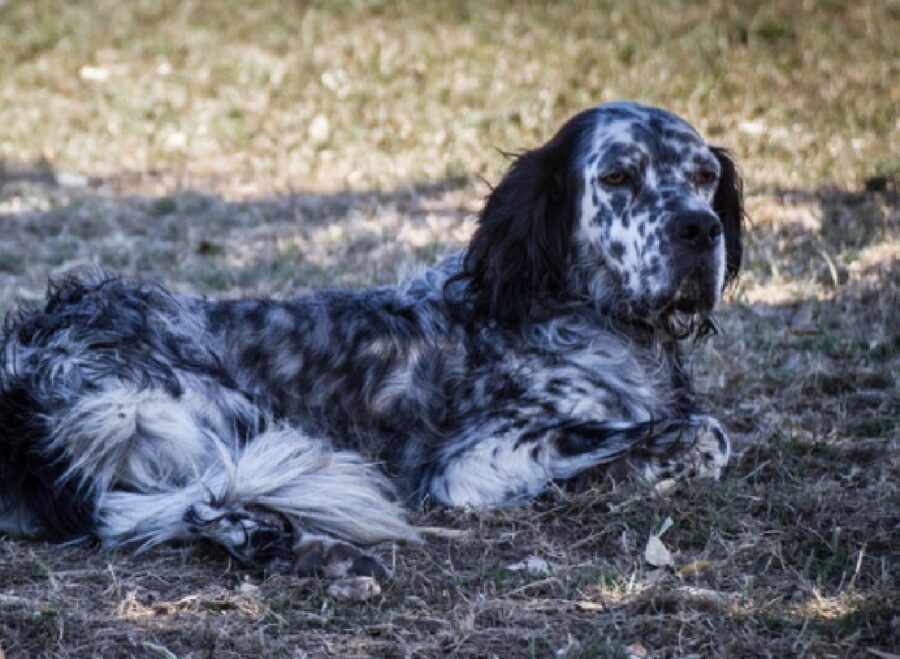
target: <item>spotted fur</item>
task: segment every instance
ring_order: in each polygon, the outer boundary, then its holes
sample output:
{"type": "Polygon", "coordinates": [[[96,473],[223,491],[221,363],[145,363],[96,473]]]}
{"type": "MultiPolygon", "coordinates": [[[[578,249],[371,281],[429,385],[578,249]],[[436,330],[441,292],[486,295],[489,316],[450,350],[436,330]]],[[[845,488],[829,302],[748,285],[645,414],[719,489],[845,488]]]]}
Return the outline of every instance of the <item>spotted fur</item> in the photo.
{"type": "Polygon", "coordinates": [[[383,541],[415,539],[402,507],[434,503],[462,506],[505,506],[529,501],[548,485],[596,468],[611,467],[646,478],[718,477],[728,460],[729,440],[716,421],[697,412],[680,345],[712,328],[711,314],[725,286],[737,275],[741,253],[741,184],[732,161],[672,113],[632,103],[611,103],[577,114],[543,147],[521,153],[488,197],[469,248],[400,286],[356,291],[333,290],[285,301],[252,299],[226,301],[180,296],[160,286],[94,273],[51,284],[45,304],[12,313],[0,337],[0,531],[65,539],[94,536],[109,545],[204,540],[215,542],[251,566],[316,574],[383,573],[383,568],[359,547],[383,541]]]}

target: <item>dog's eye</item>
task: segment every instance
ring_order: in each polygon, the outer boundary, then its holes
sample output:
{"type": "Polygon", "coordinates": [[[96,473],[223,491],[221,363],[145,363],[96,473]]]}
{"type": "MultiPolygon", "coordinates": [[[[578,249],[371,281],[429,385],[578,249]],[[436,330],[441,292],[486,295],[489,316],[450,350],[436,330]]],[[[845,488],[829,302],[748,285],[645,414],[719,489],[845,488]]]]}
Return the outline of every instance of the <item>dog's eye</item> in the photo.
{"type": "Polygon", "coordinates": [[[700,170],[694,173],[693,178],[694,183],[698,185],[709,185],[717,180],[717,175],[715,171],[711,170],[700,170]]]}
{"type": "Polygon", "coordinates": [[[622,186],[630,184],[631,180],[630,174],[624,171],[614,171],[601,176],[599,180],[604,184],[612,186],[622,186]]]}

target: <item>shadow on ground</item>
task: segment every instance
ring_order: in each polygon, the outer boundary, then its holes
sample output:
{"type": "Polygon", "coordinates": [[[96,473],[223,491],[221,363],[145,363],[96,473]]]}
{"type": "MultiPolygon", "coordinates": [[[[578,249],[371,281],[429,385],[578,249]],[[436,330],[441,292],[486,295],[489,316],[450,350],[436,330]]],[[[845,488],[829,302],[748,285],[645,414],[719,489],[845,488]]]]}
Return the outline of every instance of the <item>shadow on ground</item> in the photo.
{"type": "Polygon", "coordinates": [[[0,306],[8,308],[13,301],[40,296],[48,278],[79,267],[97,266],[126,274],[163,281],[189,292],[232,295],[279,294],[323,286],[357,286],[375,283],[393,283],[405,268],[432,261],[464,244],[479,203],[468,180],[457,177],[406,185],[394,190],[340,191],[328,194],[297,191],[262,198],[234,199],[189,188],[158,195],[135,192],[135,188],[153,186],[153,177],[124,176],[120,179],[72,181],[40,162],[34,167],[0,168],[0,306]]]}

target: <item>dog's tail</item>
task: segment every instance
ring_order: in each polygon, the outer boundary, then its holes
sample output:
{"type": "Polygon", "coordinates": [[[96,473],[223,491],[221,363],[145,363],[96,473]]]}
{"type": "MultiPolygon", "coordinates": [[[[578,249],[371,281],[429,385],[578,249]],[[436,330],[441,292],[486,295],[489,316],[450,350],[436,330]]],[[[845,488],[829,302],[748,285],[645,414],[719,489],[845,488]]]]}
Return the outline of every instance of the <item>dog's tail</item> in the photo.
{"type": "MultiPolygon", "coordinates": [[[[329,444],[288,426],[257,422],[260,431],[251,434],[235,429],[234,418],[249,416],[256,408],[239,394],[219,390],[185,393],[177,397],[166,392],[117,383],[104,390],[84,394],[69,409],[39,414],[39,407],[20,406],[20,416],[42,417],[30,439],[28,452],[21,451],[15,465],[0,456],[6,478],[0,493],[0,529],[22,534],[45,535],[59,539],[95,536],[108,546],[132,545],[151,546],[167,541],[217,537],[209,524],[227,520],[247,526],[256,518],[281,519],[286,529],[321,534],[358,544],[371,544],[386,540],[412,540],[415,536],[386,476],[355,452],[333,450],[329,444]],[[21,475],[14,478],[11,468],[17,465],[21,475]]],[[[9,408],[9,391],[0,393],[0,407],[9,408]]]]}
{"type": "MultiPolygon", "coordinates": [[[[232,542],[254,542],[250,532],[259,527],[271,530],[276,515],[289,527],[365,545],[390,540],[414,540],[417,534],[405,520],[403,509],[394,496],[390,483],[375,467],[353,452],[334,451],[324,442],[312,439],[295,429],[283,427],[258,434],[232,454],[220,443],[221,451],[198,479],[178,487],[168,487],[148,492],[114,490],[103,493],[98,502],[98,535],[107,545],[138,544],[144,547],[171,540],[220,539],[224,525],[235,526],[237,535],[232,542]]],[[[225,547],[234,554],[235,547],[225,547]]]]}

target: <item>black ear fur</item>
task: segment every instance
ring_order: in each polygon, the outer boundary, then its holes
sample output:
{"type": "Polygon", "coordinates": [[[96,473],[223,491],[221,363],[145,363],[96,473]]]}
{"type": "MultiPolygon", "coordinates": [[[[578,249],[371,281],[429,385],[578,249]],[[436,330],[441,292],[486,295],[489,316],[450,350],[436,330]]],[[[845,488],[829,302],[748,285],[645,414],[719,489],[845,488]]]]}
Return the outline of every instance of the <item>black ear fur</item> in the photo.
{"type": "Polygon", "coordinates": [[[584,133],[593,123],[593,110],[574,116],[545,146],[518,155],[502,180],[491,192],[480,215],[478,226],[465,254],[462,273],[469,299],[476,313],[506,326],[514,326],[538,315],[541,309],[560,299],[566,292],[571,240],[577,203],[583,186],[580,172],[575,171],[574,161],[584,133]]]}
{"type": "Polygon", "coordinates": [[[741,266],[742,254],[742,226],[744,217],[743,202],[743,183],[736,166],[728,151],[722,148],[712,147],[712,151],[719,161],[721,168],[719,183],[713,198],[713,209],[719,217],[722,223],[726,249],[726,272],[725,281],[726,285],[732,283],[737,277],[741,266]]]}

